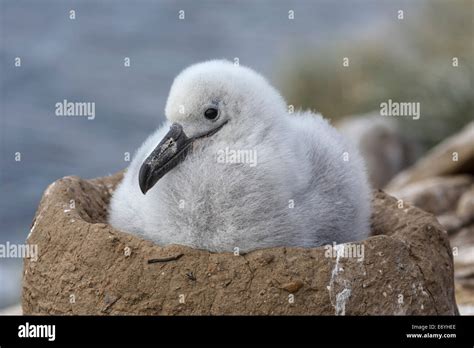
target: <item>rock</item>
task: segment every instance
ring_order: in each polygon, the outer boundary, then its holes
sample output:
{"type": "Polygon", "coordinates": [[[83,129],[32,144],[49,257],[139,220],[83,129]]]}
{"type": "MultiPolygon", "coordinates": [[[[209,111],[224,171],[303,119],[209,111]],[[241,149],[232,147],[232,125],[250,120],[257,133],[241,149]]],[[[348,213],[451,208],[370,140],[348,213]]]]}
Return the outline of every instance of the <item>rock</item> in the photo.
{"type": "Polygon", "coordinates": [[[459,270],[463,270],[458,275],[462,278],[467,278],[464,276],[468,273],[474,282],[474,267],[471,266],[474,264],[474,225],[470,226],[462,229],[455,235],[451,238],[451,245],[454,251],[454,256],[455,264],[459,270]]]}
{"type": "Polygon", "coordinates": [[[451,244],[455,250],[454,262],[455,274],[456,297],[466,314],[470,313],[474,305],[474,257],[474,241],[472,237],[474,228],[474,122],[470,122],[461,132],[450,137],[437,146],[410,168],[399,174],[387,185],[386,190],[392,195],[411,202],[416,206],[436,214],[439,221],[446,229],[450,237],[451,244]]]}
{"type": "Polygon", "coordinates": [[[106,223],[107,207],[112,191],[123,176],[117,175],[91,180],[83,180],[77,177],[66,177],[50,185],[43,195],[27,243],[38,245],[38,260],[24,260],[22,303],[24,314],[81,314],[100,315],[117,314],[172,315],[198,314],[205,315],[241,314],[276,315],[280,314],[345,315],[405,314],[412,315],[458,314],[454,297],[452,253],[446,234],[433,216],[409,205],[399,209],[395,199],[382,192],[375,192],[373,202],[372,237],[360,242],[326,246],[310,249],[284,247],[258,250],[242,255],[230,253],[213,253],[176,245],[161,247],[150,242],[114,229],[106,223]]]}
{"type": "Polygon", "coordinates": [[[466,224],[470,223],[474,223],[474,185],[462,195],[458,202],[456,211],[456,215],[466,224]]]}
{"type": "Polygon", "coordinates": [[[395,191],[388,191],[391,195],[408,202],[428,212],[438,215],[455,210],[457,205],[458,201],[465,191],[469,189],[474,182],[474,178],[469,175],[456,175],[458,176],[436,177],[426,178],[407,185],[395,191]]]}
{"type": "Polygon", "coordinates": [[[396,122],[392,119],[380,116],[380,114],[375,112],[366,115],[349,117],[339,122],[336,126],[344,136],[357,145],[366,163],[367,169],[371,183],[374,188],[382,188],[398,173],[414,162],[419,151],[419,147],[415,140],[407,138],[399,129],[396,122]]]}
{"type": "Polygon", "coordinates": [[[463,220],[453,213],[448,213],[437,216],[437,218],[439,222],[446,230],[448,234],[448,235],[452,235],[459,231],[462,228],[463,224],[463,220]]]}
{"type": "MultiPolygon", "coordinates": [[[[469,308],[474,308],[474,238],[474,223],[471,226],[461,229],[458,233],[451,237],[451,244],[453,248],[455,272],[456,298],[459,304],[463,306],[464,309],[469,308]]],[[[466,313],[472,314],[469,310],[465,310],[466,313]]]]}
{"type": "Polygon", "coordinates": [[[425,156],[421,159],[413,166],[397,175],[385,188],[389,192],[395,192],[403,188],[408,184],[430,177],[460,174],[474,174],[474,122],[470,122],[461,132],[450,137],[435,147],[425,156]]]}

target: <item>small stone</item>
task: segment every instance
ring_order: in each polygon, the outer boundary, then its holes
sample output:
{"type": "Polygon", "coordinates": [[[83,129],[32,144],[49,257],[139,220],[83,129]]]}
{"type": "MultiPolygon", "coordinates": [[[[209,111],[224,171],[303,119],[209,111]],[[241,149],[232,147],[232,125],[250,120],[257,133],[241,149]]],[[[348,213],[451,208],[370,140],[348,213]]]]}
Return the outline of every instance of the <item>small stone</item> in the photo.
{"type": "Polygon", "coordinates": [[[285,284],[281,286],[281,288],[291,293],[295,293],[296,292],[303,286],[303,282],[301,280],[297,280],[285,284]]]}

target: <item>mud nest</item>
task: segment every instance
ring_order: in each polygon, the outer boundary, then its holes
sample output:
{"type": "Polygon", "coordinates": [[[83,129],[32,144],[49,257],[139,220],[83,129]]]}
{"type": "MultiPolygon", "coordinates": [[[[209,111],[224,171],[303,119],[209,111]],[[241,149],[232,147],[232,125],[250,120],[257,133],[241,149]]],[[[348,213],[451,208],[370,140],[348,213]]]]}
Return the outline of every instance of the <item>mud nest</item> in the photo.
{"type": "Polygon", "coordinates": [[[372,226],[372,236],[361,242],[309,249],[284,247],[258,250],[242,255],[231,253],[213,253],[177,245],[163,247],[117,230],[106,224],[107,208],[112,192],[121,179],[122,174],[89,180],[68,176],[51,184],[44,193],[33,222],[27,242],[38,246],[37,260],[24,259],[22,306],[25,314],[132,314],[136,315],[241,314],[269,315],[292,314],[317,315],[361,315],[384,314],[416,315],[457,314],[453,285],[453,266],[451,249],[445,231],[432,215],[414,207],[402,204],[383,192],[374,192],[372,226]]]}

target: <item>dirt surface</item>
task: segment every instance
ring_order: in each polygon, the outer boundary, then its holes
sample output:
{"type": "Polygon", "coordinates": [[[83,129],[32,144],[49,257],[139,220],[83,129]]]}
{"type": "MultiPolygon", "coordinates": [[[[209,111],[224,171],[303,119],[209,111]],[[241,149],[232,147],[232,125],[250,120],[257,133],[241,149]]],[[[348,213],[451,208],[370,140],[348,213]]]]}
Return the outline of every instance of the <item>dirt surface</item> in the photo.
{"type": "Polygon", "coordinates": [[[213,314],[265,314],[348,315],[394,314],[447,315],[458,314],[454,296],[452,252],[445,232],[432,215],[411,206],[398,206],[395,199],[382,192],[374,192],[372,230],[373,236],[362,242],[337,246],[333,249],[324,246],[312,249],[292,248],[276,248],[259,250],[243,255],[228,253],[217,254],[175,245],[161,247],[150,242],[119,231],[106,224],[107,205],[113,190],[122,177],[120,173],[112,176],[91,180],[84,180],[77,177],[66,177],[50,185],[44,194],[34,219],[28,243],[38,245],[38,257],[36,261],[26,259],[24,265],[22,304],[24,314],[133,314],[144,315],[213,314]]]}

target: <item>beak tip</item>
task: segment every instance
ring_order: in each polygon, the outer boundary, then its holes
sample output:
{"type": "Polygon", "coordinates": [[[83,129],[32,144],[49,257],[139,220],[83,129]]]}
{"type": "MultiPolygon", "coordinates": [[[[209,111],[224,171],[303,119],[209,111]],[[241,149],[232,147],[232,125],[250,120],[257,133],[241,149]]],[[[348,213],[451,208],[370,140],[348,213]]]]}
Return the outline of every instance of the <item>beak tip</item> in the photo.
{"type": "Polygon", "coordinates": [[[146,194],[148,190],[145,188],[147,187],[145,187],[140,184],[140,189],[143,195],[147,195],[146,194]]]}

